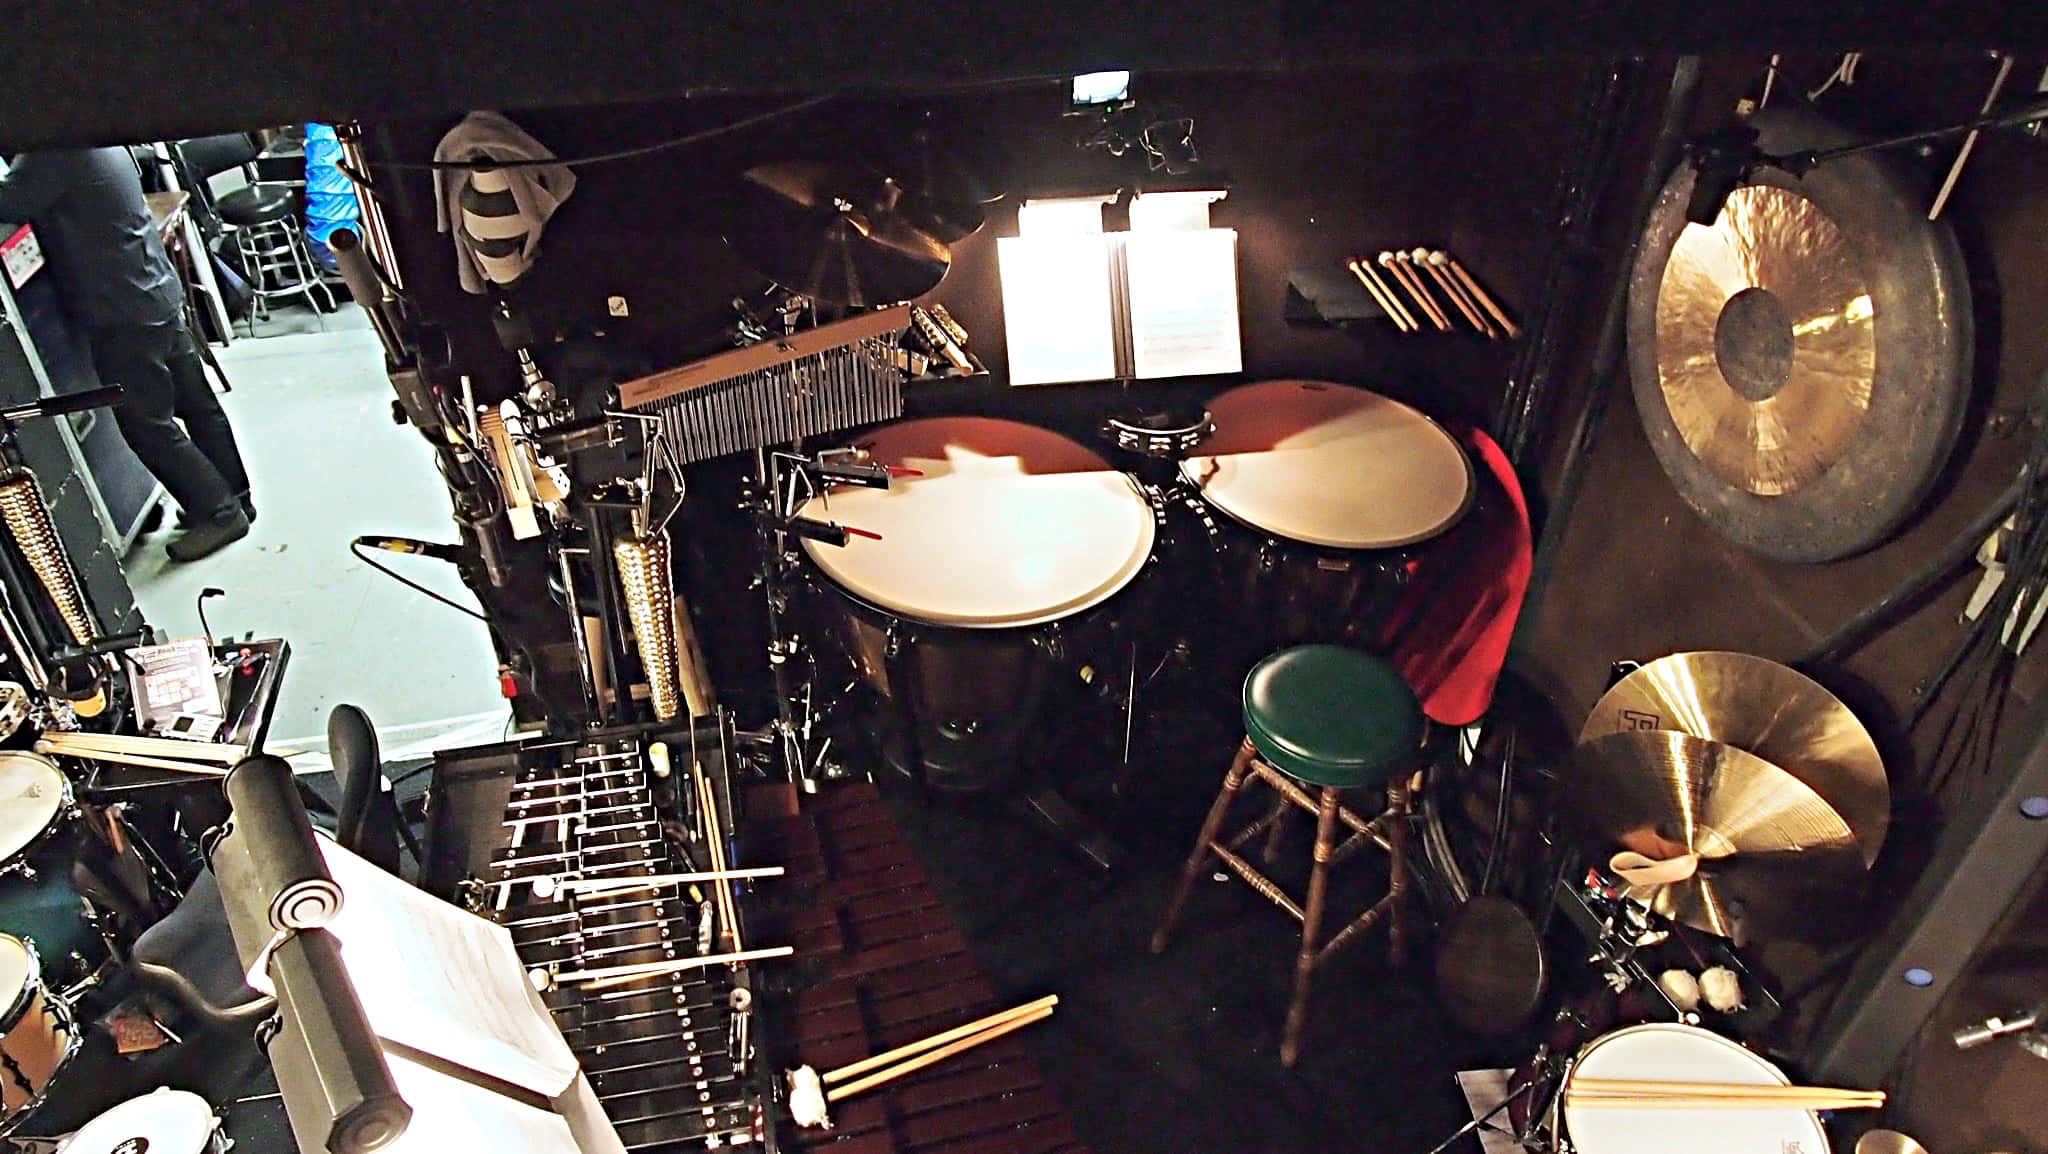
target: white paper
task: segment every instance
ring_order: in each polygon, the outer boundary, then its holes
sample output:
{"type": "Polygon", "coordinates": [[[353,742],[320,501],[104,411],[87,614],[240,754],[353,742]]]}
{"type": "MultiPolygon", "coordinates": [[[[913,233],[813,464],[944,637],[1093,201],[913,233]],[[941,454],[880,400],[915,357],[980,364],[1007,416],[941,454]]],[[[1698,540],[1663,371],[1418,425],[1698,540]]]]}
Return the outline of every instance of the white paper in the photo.
{"type": "Polygon", "coordinates": [[[508,930],[423,892],[323,838],[326,863],[345,896],[341,914],[327,928],[340,940],[342,957],[372,1027],[380,1036],[502,1080],[551,1099],[563,1093],[579,1070],[575,1058],[555,1023],[536,1000],[508,930]]]}
{"type": "Polygon", "coordinates": [[[1241,372],[1242,363],[1235,255],[1235,230],[1210,229],[1199,231],[1134,232],[1123,237],[1134,372],[1139,379],[1241,372]]]}
{"type": "Polygon", "coordinates": [[[1108,380],[1117,376],[1107,240],[1104,235],[1038,235],[998,238],[998,249],[1010,383],[1019,385],[1108,380]]]}
{"type": "Polygon", "coordinates": [[[492,1151],[521,1154],[577,1154],[581,1149],[567,1119],[552,1110],[543,1110],[413,1062],[388,1050],[385,1056],[399,1094],[414,1111],[405,1133],[383,1149],[394,1154],[454,1154],[459,1151],[492,1151]]]}

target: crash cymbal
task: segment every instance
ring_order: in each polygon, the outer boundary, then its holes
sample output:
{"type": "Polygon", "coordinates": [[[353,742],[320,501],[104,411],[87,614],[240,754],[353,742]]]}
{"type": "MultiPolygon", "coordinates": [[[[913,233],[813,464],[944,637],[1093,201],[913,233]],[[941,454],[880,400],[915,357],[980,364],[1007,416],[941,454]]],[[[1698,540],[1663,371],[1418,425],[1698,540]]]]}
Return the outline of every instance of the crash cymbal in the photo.
{"type": "Polygon", "coordinates": [[[1733,652],[1704,651],[1673,654],[1647,663],[1617,682],[1594,706],[1580,733],[1581,743],[1611,733],[1646,730],[1673,731],[1737,747],[1787,771],[1817,793],[1852,829],[1866,866],[1875,860],[1888,829],[1890,799],[1885,768],[1874,740],[1846,705],[1817,683],[1793,669],[1761,657],[1733,652]]]}
{"type": "Polygon", "coordinates": [[[1696,854],[1700,864],[1692,876],[1653,888],[1651,907],[1678,922],[1741,941],[1779,937],[1814,938],[1833,926],[1833,916],[1861,892],[1864,864],[1850,827],[1820,796],[1783,769],[1734,747],[1665,730],[1607,734],[1577,747],[1564,781],[1563,812],[1602,856],[1626,849],[1658,863],[1696,854]]]}
{"type": "MultiPolygon", "coordinates": [[[[1799,176],[1761,167],[1734,189],[1710,226],[1687,221],[1696,175],[1691,165],[1679,165],[1647,219],[1630,285],[1629,368],[1638,411],[1657,457],[1683,500],[1718,532],[1760,555],[1788,561],[1819,561],[1853,554],[1886,538],[1920,504],[1951,452],[1967,405],[1972,344],[1969,287],[1960,249],[1945,222],[1928,222],[1918,184],[1892,157],[1848,157],[1799,176]]],[[[1782,153],[1839,144],[1848,134],[1807,109],[1787,108],[1760,112],[1750,120],[1767,152],[1782,153]]]]}
{"type": "Polygon", "coordinates": [[[950,251],[932,230],[937,211],[890,179],[858,164],[793,161],[757,166],[742,174],[724,235],[728,244],[758,273],[786,287],[827,302],[858,307],[891,304],[919,297],[936,287],[950,266],[950,251]]]}

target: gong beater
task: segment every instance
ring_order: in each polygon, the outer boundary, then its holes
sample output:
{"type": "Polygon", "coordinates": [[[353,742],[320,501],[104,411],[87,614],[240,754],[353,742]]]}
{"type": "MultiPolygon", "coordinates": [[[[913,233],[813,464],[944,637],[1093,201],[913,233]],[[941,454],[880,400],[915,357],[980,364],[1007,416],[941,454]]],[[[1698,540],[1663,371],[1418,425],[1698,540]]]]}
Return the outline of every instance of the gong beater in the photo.
{"type": "MultiPolygon", "coordinates": [[[[1972,313],[1962,253],[1946,223],[1926,221],[1912,182],[1890,157],[1866,153],[1821,166],[1800,177],[1760,167],[1733,191],[1712,226],[1687,223],[1686,212],[1696,173],[1683,164],[1668,181],[1648,218],[1630,283],[1629,363],[1637,409],[1654,451],[1682,499],[1716,531],[1749,551],[1781,561],[1818,562],[1855,554],[1887,538],[1924,499],[1954,448],[1971,380],[1972,313]]],[[[1764,151],[1779,154],[1850,143],[1851,136],[1809,109],[1787,106],[1758,112],[1751,121],[1764,151]]]]}

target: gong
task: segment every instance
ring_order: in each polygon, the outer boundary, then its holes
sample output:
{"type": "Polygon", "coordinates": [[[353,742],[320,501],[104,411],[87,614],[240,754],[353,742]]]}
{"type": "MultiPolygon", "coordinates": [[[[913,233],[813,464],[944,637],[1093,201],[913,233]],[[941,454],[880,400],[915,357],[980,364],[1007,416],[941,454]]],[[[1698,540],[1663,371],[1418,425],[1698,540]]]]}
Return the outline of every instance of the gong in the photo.
{"type": "MultiPolygon", "coordinates": [[[[1716,531],[1751,552],[1779,560],[1816,563],[1858,553],[1886,539],[1923,501],[1953,451],[1970,388],[1973,332],[1970,293],[1960,250],[1947,223],[1925,220],[1925,195],[1891,157],[1865,153],[1819,165],[1802,177],[1761,166],[1732,192],[1712,226],[1686,221],[1694,169],[1681,164],[1656,201],[1643,234],[1630,286],[1629,355],[1634,398],[1651,446],[1682,499],[1716,531]]],[[[1852,136],[1808,108],[1787,106],[1760,111],[1751,119],[1765,153],[1779,154],[1851,143],[1852,136]]]]}

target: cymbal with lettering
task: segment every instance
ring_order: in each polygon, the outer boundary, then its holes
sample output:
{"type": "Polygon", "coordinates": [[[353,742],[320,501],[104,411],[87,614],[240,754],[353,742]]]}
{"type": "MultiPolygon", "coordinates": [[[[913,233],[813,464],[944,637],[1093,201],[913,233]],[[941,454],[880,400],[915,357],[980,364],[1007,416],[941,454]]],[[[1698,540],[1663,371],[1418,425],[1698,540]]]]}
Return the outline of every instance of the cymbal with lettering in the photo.
{"type": "Polygon", "coordinates": [[[1643,730],[1673,731],[1737,747],[1785,770],[1819,794],[1853,830],[1865,864],[1874,862],[1885,840],[1891,809],[1885,765],[1869,732],[1843,702],[1818,683],[1787,666],[1755,655],[1717,651],[1675,653],[1646,663],[1616,683],[1595,704],[1580,733],[1580,742],[1613,733],[1643,730]]]}

